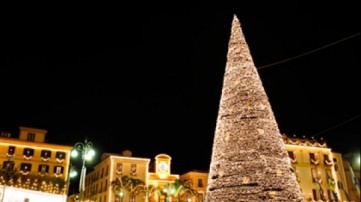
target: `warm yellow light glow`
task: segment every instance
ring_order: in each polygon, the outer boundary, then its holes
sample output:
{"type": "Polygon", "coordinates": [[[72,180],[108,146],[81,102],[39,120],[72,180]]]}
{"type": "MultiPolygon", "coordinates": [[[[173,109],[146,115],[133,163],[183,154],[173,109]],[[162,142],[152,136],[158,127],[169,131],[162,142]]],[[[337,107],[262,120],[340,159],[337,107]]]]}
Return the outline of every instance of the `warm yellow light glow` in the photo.
{"type": "Polygon", "coordinates": [[[167,177],[167,175],[163,173],[162,173],[160,174],[159,175],[160,179],[166,179],[167,177]]]}
{"type": "Polygon", "coordinates": [[[66,153],[70,152],[68,150],[60,149],[60,147],[63,147],[61,146],[56,146],[59,147],[59,148],[55,148],[55,146],[50,144],[48,145],[52,147],[51,148],[49,147],[44,146],[44,147],[29,145],[24,145],[13,143],[12,143],[4,142],[6,143],[0,142],[0,145],[9,146],[10,144],[16,147],[17,148],[32,148],[38,150],[42,150],[57,151],[61,151],[66,153]]]}

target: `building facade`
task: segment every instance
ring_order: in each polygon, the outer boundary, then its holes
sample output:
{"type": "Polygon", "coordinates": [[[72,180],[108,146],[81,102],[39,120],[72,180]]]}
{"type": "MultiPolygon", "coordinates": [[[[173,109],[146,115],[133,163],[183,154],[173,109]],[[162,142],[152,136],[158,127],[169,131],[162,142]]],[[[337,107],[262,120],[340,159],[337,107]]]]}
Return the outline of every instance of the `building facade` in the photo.
{"type": "MultiPolygon", "coordinates": [[[[61,197],[55,197],[58,198],[64,198],[65,202],[68,189],[68,174],[69,170],[70,154],[72,147],[63,145],[51,144],[45,142],[46,130],[26,127],[19,127],[20,131],[18,138],[14,138],[4,132],[0,138],[0,164],[1,168],[0,179],[0,186],[8,187],[12,194],[15,190],[22,189],[31,190],[28,195],[34,197],[37,195],[33,193],[39,193],[39,195],[47,196],[43,193],[61,195],[61,197]]],[[[17,196],[21,196],[20,192],[17,196]]],[[[25,202],[27,199],[23,199],[25,202]]]]}
{"type": "MultiPolygon", "coordinates": [[[[102,155],[101,162],[95,166],[93,171],[89,172],[86,177],[86,191],[81,194],[81,201],[114,202],[171,202],[175,201],[175,189],[169,189],[169,185],[179,180],[192,182],[192,189],[198,193],[186,198],[180,198],[180,201],[200,202],[204,202],[207,190],[208,178],[208,171],[202,171],[194,170],[180,175],[171,173],[171,157],[166,154],[160,154],[155,157],[153,162],[148,158],[131,157],[131,151],[125,151],[121,154],[114,154],[106,153],[102,155]],[[129,179],[133,180],[133,186],[127,188],[127,183],[129,179]]],[[[313,139],[299,138],[295,137],[291,138],[284,135],[283,138],[293,169],[305,199],[309,202],[320,201],[341,201],[354,202],[359,201],[360,196],[358,186],[359,179],[352,168],[345,159],[342,154],[332,151],[323,140],[317,141],[313,139]]],[[[282,176],[282,173],[275,174],[282,176]]]]}
{"type": "Polygon", "coordinates": [[[283,139],[286,144],[286,146],[293,169],[296,175],[305,199],[308,201],[359,201],[359,198],[355,197],[358,193],[354,193],[349,185],[345,165],[345,160],[341,153],[333,152],[330,147],[328,149],[326,142],[313,139],[290,137],[284,135],[283,139]]]}
{"type": "Polygon", "coordinates": [[[167,194],[162,188],[180,178],[179,175],[171,174],[171,157],[166,154],[158,154],[155,158],[154,168],[149,168],[151,159],[147,158],[132,157],[131,152],[129,151],[125,151],[121,154],[116,154],[104,153],[99,164],[96,165],[92,171],[87,174],[86,179],[86,188],[84,193],[80,193],[80,201],[113,202],[130,201],[132,202],[157,201],[166,201],[167,194]],[[154,169],[154,172],[149,171],[154,169]]]}
{"type": "Polygon", "coordinates": [[[190,180],[192,184],[192,188],[199,193],[195,196],[193,196],[191,201],[204,202],[207,188],[208,175],[208,171],[204,171],[194,170],[189,172],[188,172],[181,175],[180,178],[181,180],[185,180],[186,181],[190,180]]]}

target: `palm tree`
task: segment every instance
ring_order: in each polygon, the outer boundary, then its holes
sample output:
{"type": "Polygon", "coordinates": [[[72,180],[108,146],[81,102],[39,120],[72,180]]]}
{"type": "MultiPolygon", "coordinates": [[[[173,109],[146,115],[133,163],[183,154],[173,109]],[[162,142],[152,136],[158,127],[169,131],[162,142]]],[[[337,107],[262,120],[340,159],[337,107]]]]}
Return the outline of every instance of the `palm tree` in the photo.
{"type": "Polygon", "coordinates": [[[192,188],[192,181],[188,180],[181,180],[177,179],[172,183],[168,184],[165,189],[166,194],[167,192],[167,197],[173,196],[175,200],[175,202],[180,202],[180,198],[182,194],[188,194],[195,195],[199,194],[192,188]]]}
{"type": "Polygon", "coordinates": [[[156,193],[160,193],[160,191],[159,187],[154,186],[150,185],[146,185],[143,184],[139,185],[135,187],[136,191],[136,195],[138,193],[144,193],[145,197],[145,202],[149,202],[151,197],[152,197],[152,195],[156,193]]]}
{"type": "Polygon", "coordinates": [[[127,176],[122,176],[121,178],[117,178],[113,181],[111,183],[112,189],[113,191],[116,195],[116,197],[119,197],[121,202],[122,202],[124,197],[125,197],[126,193],[129,192],[131,184],[131,181],[129,177],[127,176]]]}
{"type": "Polygon", "coordinates": [[[132,178],[128,179],[130,180],[130,186],[129,190],[130,196],[130,202],[135,202],[135,201],[136,193],[137,195],[139,189],[142,189],[140,188],[146,184],[142,181],[143,180],[132,178]]]}
{"type": "Polygon", "coordinates": [[[126,194],[129,193],[129,201],[131,202],[135,202],[135,198],[137,191],[139,188],[138,187],[145,184],[142,180],[130,177],[125,175],[120,178],[117,178],[113,181],[111,183],[113,190],[117,197],[119,197],[122,202],[124,197],[125,199],[126,194]]]}

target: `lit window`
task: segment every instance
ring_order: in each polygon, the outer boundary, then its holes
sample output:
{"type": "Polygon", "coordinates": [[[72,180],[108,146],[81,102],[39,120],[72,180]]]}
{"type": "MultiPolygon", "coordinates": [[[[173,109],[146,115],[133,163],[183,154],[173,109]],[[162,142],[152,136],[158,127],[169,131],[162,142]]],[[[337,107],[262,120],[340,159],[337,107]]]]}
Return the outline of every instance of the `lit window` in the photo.
{"type": "Polygon", "coordinates": [[[57,152],[56,154],[56,158],[61,159],[65,159],[65,153],[63,152],[57,152]]]}
{"type": "Polygon", "coordinates": [[[49,159],[51,156],[51,151],[49,150],[42,150],[41,153],[41,157],[44,159],[49,159]]]}
{"type": "Polygon", "coordinates": [[[27,160],[29,160],[33,157],[34,153],[34,149],[26,148],[25,148],[23,152],[23,157],[27,160]]]}
{"type": "Polygon", "coordinates": [[[10,170],[14,169],[14,164],[16,164],[12,161],[4,161],[2,168],[5,169],[12,169],[10,170]]]}
{"type": "Polygon", "coordinates": [[[56,152],[56,160],[59,162],[63,162],[65,159],[65,152],[56,152]]]}
{"type": "Polygon", "coordinates": [[[15,154],[15,146],[9,146],[8,151],[8,153],[7,154],[12,156],[13,155],[15,154]]]}
{"type": "Polygon", "coordinates": [[[49,172],[49,166],[47,165],[39,165],[38,172],[42,174],[45,174],[49,172]]]}
{"type": "Polygon", "coordinates": [[[55,166],[54,169],[54,173],[57,174],[63,174],[63,167],[61,166],[55,166]]]}
{"type": "Polygon", "coordinates": [[[30,172],[31,170],[31,166],[33,166],[29,163],[21,163],[20,168],[21,171],[24,172],[30,172]]]}

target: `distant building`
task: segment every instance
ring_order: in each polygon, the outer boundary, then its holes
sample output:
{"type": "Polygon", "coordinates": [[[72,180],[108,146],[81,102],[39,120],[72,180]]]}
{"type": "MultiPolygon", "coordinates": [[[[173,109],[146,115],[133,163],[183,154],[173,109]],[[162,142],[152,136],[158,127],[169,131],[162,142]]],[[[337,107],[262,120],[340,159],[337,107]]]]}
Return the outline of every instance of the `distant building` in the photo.
{"type": "Polygon", "coordinates": [[[2,192],[1,196],[4,201],[48,201],[48,198],[53,198],[52,202],[62,201],[66,201],[68,186],[68,173],[69,167],[71,146],[66,146],[62,145],[45,143],[46,130],[26,127],[19,127],[20,131],[18,138],[14,138],[8,133],[1,133],[0,140],[0,184],[2,192]]]}
{"type": "MultiPolygon", "coordinates": [[[[183,197],[180,201],[195,202],[204,202],[208,183],[208,171],[193,170],[180,175],[171,173],[171,157],[166,154],[160,154],[155,157],[154,162],[147,158],[133,157],[131,152],[126,150],[121,154],[104,153],[100,162],[86,175],[86,188],[85,192],[78,195],[70,196],[68,201],[78,201],[74,198],[81,199],[80,201],[115,202],[127,201],[134,202],[174,202],[174,197],[166,198],[170,190],[166,189],[169,184],[178,180],[185,181],[190,181],[192,185],[192,189],[199,194],[188,197],[186,201],[183,197]],[[126,189],[124,184],[119,183],[115,185],[116,180],[126,177],[145,183],[144,185],[131,187],[126,189]],[[141,191],[139,187],[148,187],[147,192],[141,191]]],[[[360,194],[359,189],[359,175],[355,174],[355,170],[347,160],[340,153],[334,152],[327,146],[326,142],[313,139],[290,137],[284,135],[283,138],[290,160],[293,169],[305,199],[309,202],[333,201],[352,202],[359,201],[360,194]]],[[[282,177],[282,172],[276,174],[282,177]]]]}
{"type": "Polygon", "coordinates": [[[326,142],[312,139],[289,137],[284,135],[283,138],[294,170],[306,201],[359,201],[359,197],[349,185],[349,181],[347,173],[350,168],[347,165],[345,160],[340,153],[333,152],[330,147],[328,149],[326,142]]]}
{"type": "Polygon", "coordinates": [[[360,154],[349,153],[344,155],[343,154],[343,159],[346,178],[348,190],[349,190],[349,194],[351,199],[355,199],[355,201],[360,201],[360,154]]]}
{"type": "Polygon", "coordinates": [[[191,171],[181,175],[180,178],[182,180],[190,180],[192,183],[194,191],[195,189],[198,193],[198,195],[193,197],[193,200],[191,201],[203,202],[205,201],[205,197],[207,188],[208,175],[208,171],[192,170],[194,171],[191,171]]]}
{"type": "Polygon", "coordinates": [[[179,179],[179,175],[171,174],[171,157],[166,154],[160,154],[155,157],[154,169],[149,167],[151,159],[147,158],[132,157],[131,152],[130,151],[126,151],[121,154],[116,154],[104,153],[99,164],[94,167],[93,171],[89,172],[86,177],[86,189],[84,193],[80,193],[80,199],[84,201],[111,202],[129,201],[138,202],[144,202],[146,194],[150,195],[150,201],[165,201],[165,194],[162,194],[162,188],[157,191],[151,188],[161,188],[179,179]],[[122,182],[116,185],[113,183],[124,177],[143,182],[142,188],[148,187],[147,193],[139,191],[140,186],[134,186],[128,189],[126,184],[122,182]],[[149,172],[149,170],[155,170],[155,172],[149,172]]]}

